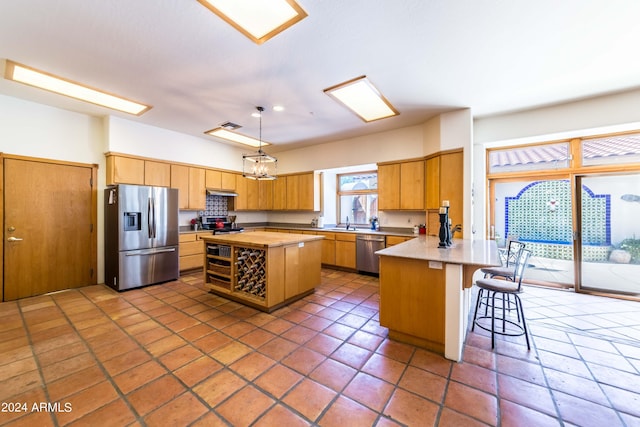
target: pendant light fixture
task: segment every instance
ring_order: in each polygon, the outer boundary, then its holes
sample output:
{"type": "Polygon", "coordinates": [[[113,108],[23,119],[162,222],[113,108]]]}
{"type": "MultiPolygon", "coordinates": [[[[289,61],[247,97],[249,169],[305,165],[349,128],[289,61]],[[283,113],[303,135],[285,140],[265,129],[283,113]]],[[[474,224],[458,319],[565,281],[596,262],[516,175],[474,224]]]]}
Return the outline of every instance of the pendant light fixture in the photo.
{"type": "Polygon", "coordinates": [[[265,153],[262,149],[262,115],[264,108],[258,105],[257,109],[260,122],[259,125],[259,149],[255,154],[247,155],[243,155],[243,176],[250,179],[261,180],[272,180],[276,179],[277,173],[277,160],[276,158],[265,153]]]}

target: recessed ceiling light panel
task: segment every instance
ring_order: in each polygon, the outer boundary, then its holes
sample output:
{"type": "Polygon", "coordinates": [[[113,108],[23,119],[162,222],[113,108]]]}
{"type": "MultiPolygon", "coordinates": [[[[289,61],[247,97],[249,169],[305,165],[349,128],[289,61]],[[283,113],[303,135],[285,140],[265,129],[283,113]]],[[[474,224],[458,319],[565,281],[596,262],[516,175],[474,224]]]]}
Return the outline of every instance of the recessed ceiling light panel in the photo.
{"type": "Polygon", "coordinates": [[[364,75],[357,78],[326,89],[323,91],[344,105],[359,116],[363,121],[369,122],[397,115],[400,113],[386,99],[364,75]]]}
{"type": "Polygon", "coordinates": [[[303,19],[308,15],[294,0],[197,0],[202,4],[257,44],[261,44],[303,19]]]}
{"type": "Polygon", "coordinates": [[[86,86],[48,73],[7,60],[5,71],[5,78],[14,81],[87,102],[138,116],[149,110],[151,106],[146,105],[139,103],[86,86]]]}
{"type": "Polygon", "coordinates": [[[222,127],[218,127],[205,132],[205,134],[213,136],[230,141],[253,147],[260,147],[260,145],[266,146],[267,145],[271,145],[263,140],[262,142],[258,139],[235,132],[230,131],[222,127]]]}

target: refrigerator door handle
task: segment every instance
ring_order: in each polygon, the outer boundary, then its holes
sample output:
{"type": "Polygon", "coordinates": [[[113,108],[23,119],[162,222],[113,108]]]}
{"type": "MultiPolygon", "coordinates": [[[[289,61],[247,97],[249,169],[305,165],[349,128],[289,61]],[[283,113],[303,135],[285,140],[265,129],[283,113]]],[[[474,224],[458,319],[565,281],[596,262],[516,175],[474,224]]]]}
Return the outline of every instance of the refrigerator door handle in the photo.
{"type": "Polygon", "coordinates": [[[167,248],[165,249],[154,250],[140,251],[136,251],[131,253],[127,253],[124,255],[128,257],[135,256],[140,256],[153,255],[163,253],[175,252],[177,250],[174,248],[167,248]]]}
{"type": "Polygon", "coordinates": [[[152,203],[152,199],[150,197],[148,200],[148,210],[147,214],[148,222],[147,227],[148,225],[148,230],[149,238],[154,238],[154,224],[153,226],[154,220],[153,215],[154,215],[152,203]]]}

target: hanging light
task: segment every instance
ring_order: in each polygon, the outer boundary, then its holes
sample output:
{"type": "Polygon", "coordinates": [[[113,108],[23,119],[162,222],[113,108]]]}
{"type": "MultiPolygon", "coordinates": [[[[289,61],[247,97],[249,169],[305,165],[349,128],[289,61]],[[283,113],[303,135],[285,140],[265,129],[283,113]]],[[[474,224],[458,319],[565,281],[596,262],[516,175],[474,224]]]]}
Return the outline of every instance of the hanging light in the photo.
{"type": "Polygon", "coordinates": [[[259,126],[259,149],[255,154],[247,155],[243,155],[243,176],[250,179],[261,180],[272,180],[276,179],[277,173],[277,160],[276,158],[265,153],[262,149],[262,113],[264,110],[263,106],[256,107],[260,121],[259,126]]]}

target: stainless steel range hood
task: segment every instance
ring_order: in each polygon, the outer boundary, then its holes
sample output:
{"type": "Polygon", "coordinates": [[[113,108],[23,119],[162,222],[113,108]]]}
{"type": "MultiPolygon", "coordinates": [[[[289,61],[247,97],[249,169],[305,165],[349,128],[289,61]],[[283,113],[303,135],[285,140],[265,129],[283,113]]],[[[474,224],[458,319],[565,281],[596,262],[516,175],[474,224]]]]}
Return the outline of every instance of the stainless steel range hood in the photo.
{"type": "Polygon", "coordinates": [[[221,196],[230,197],[234,197],[238,196],[238,194],[232,191],[217,190],[207,189],[206,192],[207,195],[221,196]]]}

